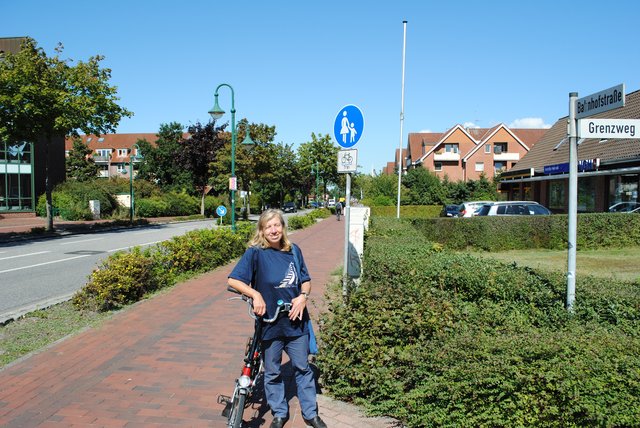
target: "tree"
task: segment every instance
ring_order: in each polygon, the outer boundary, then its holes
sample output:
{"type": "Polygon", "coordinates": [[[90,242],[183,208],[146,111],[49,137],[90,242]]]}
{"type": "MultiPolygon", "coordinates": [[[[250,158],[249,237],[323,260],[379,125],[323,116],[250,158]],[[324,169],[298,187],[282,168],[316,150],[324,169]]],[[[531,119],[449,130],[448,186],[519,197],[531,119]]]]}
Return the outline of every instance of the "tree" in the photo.
{"type": "Polygon", "coordinates": [[[225,125],[215,128],[215,121],[204,125],[198,122],[188,128],[189,137],[180,141],[180,148],[175,159],[177,164],[185,171],[189,173],[194,187],[198,190],[201,197],[201,215],[205,215],[205,198],[213,173],[211,167],[217,153],[223,148],[225,143],[220,134],[224,129],[225,125]]]}
{"type": "Polygon", "coordinates": [[[439,178],[425,168],[414,168],[409,170],[403,180],[404,185],[409,189],[408,195],[408,203],[414,205],[432,205],[444,203],[446,193],[439,178]]]}
{"type": "Polygon", "coordinates": [[[74,179],[78,181],[90,181],[96,178],[99,169],[92,156],[92,149],[89,148],[87,144],[82,142],[82,140],[74,137],[72,149],[70,151],[65,165],[67,178],[74,179]]]}
{"type": "Polygon", "coordinates": [[[323,194],[327,194],[327,187],[332,184],[337,186],[340,182],[340,178],[337,172],[337,159],[339,148],[333,145],[329,134],[315,136],[317,134],[311,133],[311,141],[301,144],[298,151],[300,164],[300,171],[311,173],[312,167],[315,171],[317,165],[323,184],[323,194]]]}
{"type": "Polygon", "coordinates": [[[103,56],[92,56],[87,62],[79,61],[74,65],[70,61],[59,58],[63,50],[61,43],[56,47],[56,56],[50,57],[31,38],[27,38],[17,54],[6,53],[3,61],[0,61],[0,138],[10,141],[30,141],[36,143],[40,138],[44,138],[45,150],[44,160],[47,221],[47,231],[53,230],[51,183],[49,179],[49,148],[54,137],[59,136],[78,136],[79,129],[86,134],[98,135],[115,131],[118,124],[123,117],[129,117],[133,114],[117,104],[117,87],[109,85],[112,70],[100,67],[103,56]]]}
{"type": "Polygon", "coordinates": [[[138,178],[153,181],[165,191],[178,191],[187,190],[190,194],[195,194],[194,190],[193,179],[189,170],[184,169],[176,160],[185,146],[182,142],[184,135],[184,126],[176,122],[172,122],[167,124],[161,124],[157,136],[155,147],[145,140],[138,140],[137,144],[144,159],[139,165],[138,178]]]}

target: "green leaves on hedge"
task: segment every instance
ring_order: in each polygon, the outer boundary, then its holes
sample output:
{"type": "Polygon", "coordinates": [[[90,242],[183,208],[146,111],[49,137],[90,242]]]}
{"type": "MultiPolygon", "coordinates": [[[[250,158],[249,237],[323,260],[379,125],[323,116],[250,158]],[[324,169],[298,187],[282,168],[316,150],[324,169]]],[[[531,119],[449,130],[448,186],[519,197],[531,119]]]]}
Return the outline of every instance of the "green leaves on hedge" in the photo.
{"type": "Polygon", "coordinates": [[[531,269],[444,251],[411,226],[411,222],[374,217],[365,245],[365,278],[346,303],[334,302],[324,318],[320,335],[322,347],[318,360],[325,386],[337,397],[363,404],[371,413],[394,416],[410,427],[453,426],[538,426],[542,427],[637,426],[640,416],[640,284],[581,277],[577,284],[580,294],[573,316],[564,309],[565,277],[561,274],[540,273],[531,269]]]}

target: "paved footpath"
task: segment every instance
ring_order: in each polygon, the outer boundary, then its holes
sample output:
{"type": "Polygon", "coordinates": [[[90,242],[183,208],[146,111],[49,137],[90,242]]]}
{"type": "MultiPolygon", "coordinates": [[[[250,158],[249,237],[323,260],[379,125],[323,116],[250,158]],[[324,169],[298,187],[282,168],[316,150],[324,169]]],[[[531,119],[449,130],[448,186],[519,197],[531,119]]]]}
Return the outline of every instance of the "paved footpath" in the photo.
{"type": "MultiPolygon", "coordinates": [[[[99,327],[89,329],[59,342],[45,350],[22,359],[0,370],[0,427],[223,427],[222,405],[216,403],[219,394],[231,394],[235,378],[240,372],[242,355],[247,337],[252,333],[252,322],[244,302],[227,300],[231,295],[226,289],[226,278],[234,264],[230,264],[181,284],[153,298],[139,303],[117,314],[99,327]]],[[[343,246],[334,244],[344,238],[344,223],[330,217],[306,229],[291,233],[291,239],[301,247],[311,274],[313,287],[310,309],[314,321],[325,306],[324,292],[333,272],[343,264],[343,246]]],[[[331,399],[320,392],[318,399],[321,416],[330,428],[387,428],[398,425],[388,418],[368,418],[355,406],[331,399]]],[[[271,416],[261,396],[245,413],[246,427],[270,426],[271,416]]],[[[305,428],[296,397],[290,399],[290,419],[285,428],[305,428]]],[[[289,392],[295,383],[289,368],[286,378],[289,392]]]]}

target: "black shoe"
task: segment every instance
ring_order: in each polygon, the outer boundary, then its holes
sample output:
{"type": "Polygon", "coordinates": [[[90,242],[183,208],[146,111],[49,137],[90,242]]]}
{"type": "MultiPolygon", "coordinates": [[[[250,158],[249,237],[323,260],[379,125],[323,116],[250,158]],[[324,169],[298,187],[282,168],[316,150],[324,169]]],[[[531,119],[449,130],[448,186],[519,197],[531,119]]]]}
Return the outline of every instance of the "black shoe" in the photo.
{"type": "Polygon", "coordinates": [[[304,418],[304,422],[308,425],[306,426],[310,426],[314,428],[327,428],[327,426],[323,420],[318,416],[315,416],[315,417],[309,420],[304,418]]]}
{"type": "Polygon", "coordinates": [[[270,428],[283,428],[286,422],[286,418],[278,417],[274,417],[270,426],[270,428]]]}

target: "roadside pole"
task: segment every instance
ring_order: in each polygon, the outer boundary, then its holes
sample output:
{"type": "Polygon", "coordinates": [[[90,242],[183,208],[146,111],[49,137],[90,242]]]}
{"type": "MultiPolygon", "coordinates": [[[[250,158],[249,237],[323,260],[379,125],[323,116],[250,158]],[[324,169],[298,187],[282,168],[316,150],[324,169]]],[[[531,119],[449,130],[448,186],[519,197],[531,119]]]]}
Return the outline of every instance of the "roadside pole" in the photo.
{"type": "Polygon", "coordinates": [[[342,283],[342,289],[343,299],[347,299],[348,295],[348,273],[349,253],[350,249],[349,247],[350,225],[350,205],[351,183],[351,174],[347,173],[346,175],[345,208],[344,216],[345,224],[344,256],[343,274],[342,283]]]}
{"type": "Polygon", "coordinates": [[[578,96],[578,92],[571,92],[569,95],[569,141],[570,145],[569,154],[569,193],[568,216],[568,250],[567,287],[566,306],[569,311],[573,312],[575,297],[576,263],[577,218],[578,171],[577,164],[577,138],[576,115],[576,103],[578,96]]]}
{"type": "Polygon", "coordinates": [[[342,280],[342,291],[344,300],[348,300],[349,274],[349,265],[351,248],[350,243],[350,209],[351,187],[351,173],[357,171],[357,158],[358,150],[352,148],[361,138],[364,128],[364,117],[361,110],[356,105],[347,105],[339,110],[334,122],[334,136],[339,145],[345,149],[337,152],[337,173],[346,173],[346,181],[344,215],[345,225],[344,248],[344,260],[342,280]]]}

